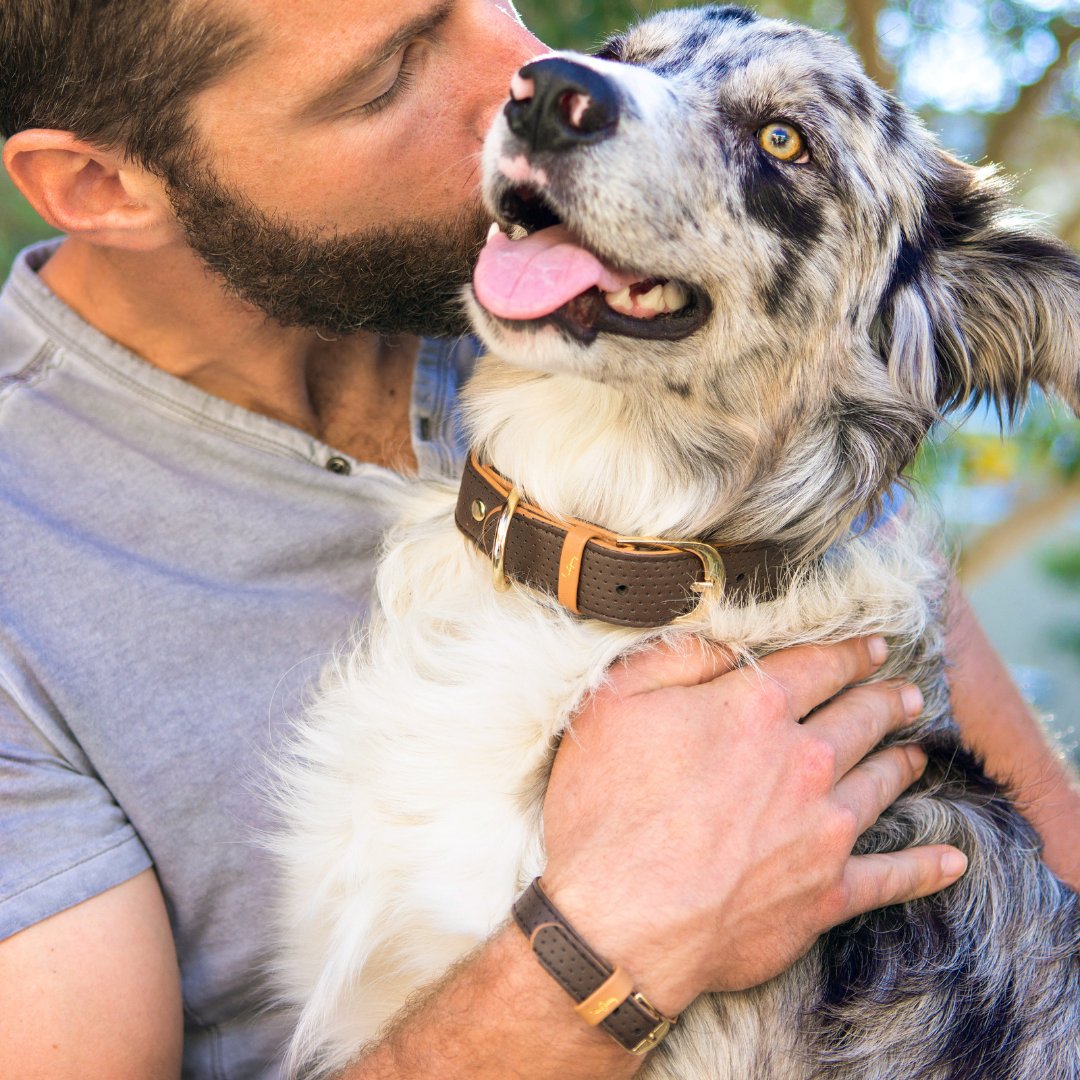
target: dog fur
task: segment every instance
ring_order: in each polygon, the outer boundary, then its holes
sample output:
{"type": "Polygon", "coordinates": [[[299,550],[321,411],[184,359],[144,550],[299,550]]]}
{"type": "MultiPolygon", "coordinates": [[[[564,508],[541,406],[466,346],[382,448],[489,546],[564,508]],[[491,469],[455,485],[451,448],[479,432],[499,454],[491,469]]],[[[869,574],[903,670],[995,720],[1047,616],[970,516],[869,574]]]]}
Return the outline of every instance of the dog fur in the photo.
{"type": "MultiPolygon", "coordinates": [[[[832,931],[789,972],[750,992],[702,996],[638,1074],[651,1080],[912,1080],[1062,1080],[1080,1075],[1080,976],[1077,898],[1040,862],[1038,837],[956,737],[943,652],[947,569],[936,552],[935,529],[911,503],[880,517],[881,505],[936,416],[983,398],[1014,415],[1035,381],[1080,409],[1080,262],[1006,203],[1006,186],[991,169],[976,169],[946,154],[911,113],[867,79],[852,51],[832,37],[730,6],[656,15],[584,62],[617,87],[624,109],[613,137],[527,162],[548,206],[605,263],[696,285],[712,303],[707,324],[683,341],[646,341],[604,333],[588,344],[557,326],[504,323],[469,299],[474,322],[489,351],[468,388],[465,415],[474,448],[549,512],[593,521],[624,534],[708,538],[722,544],[779,540],[800,552],[799,569],[779,599],[740,606],[709,597],[681,624],[643,632],[576,618],[532,589],[492,590],[489,565],[454,528],[455,485],[440,482],[402,485],[402,512],[377,571],[377,610],[360,639],[329,669],[282,772],[280,983],[300,1014],[291,1061],[318,1070],[342,1066],[405,1001],[502,924],[518,891],[544,868],[540,807],[552,753],[576,710],[617,659],[654,642],[698,636],[724,643],[749,662],[779,647],[884,632],[892,649],[881,679],[902,675],[922,688],[926,711],[904,738],[920,740],[931,758],[925,775],[858,841],[861,852],[949,842],[969,854],[969,872],[943,894],[868,914],[832,931]],[[810,142],[809,164],[782,164],[760,149],[754,132],[776,117],[799,126],[810,142]]],[[[498,214],[512,185],[503,167],[525,151],[500,117],[485,146],[485,196],[498,214]]]]}

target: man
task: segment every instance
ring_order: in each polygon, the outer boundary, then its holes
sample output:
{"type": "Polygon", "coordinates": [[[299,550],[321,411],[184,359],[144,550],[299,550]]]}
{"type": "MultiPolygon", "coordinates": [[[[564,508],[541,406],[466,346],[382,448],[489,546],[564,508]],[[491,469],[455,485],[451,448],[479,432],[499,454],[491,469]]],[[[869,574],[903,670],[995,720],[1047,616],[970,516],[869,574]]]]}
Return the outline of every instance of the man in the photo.
{"type": "MultiPolygon", "coordinates": [[[[0,302],[0,634],[0,760],[4,881],[0,902],[0,1074],[33,1077],[274,1076],[287,1021],[266,1004],[260,973],[270,922],[271,874],[259,852],[261,756],[272,751],[279,720],[300,706],[304,683],[368,603],[372,554],[393,513],[398,469],[449,472],[460,455],[451,405],[469,350],[404,335],[460,330],[455,297],[485,231],[475,192],[478,147],[512,72],[540,49],[504,0],[247,1],[9,0],[0,14],[0,106],[7,169],[26,197],[68,239],[30,252],[16,267],[0,302]]],[[[840,692],[881,665],[885,644],[874,640],[768,657],[765,681],[727,670],[722,656],[648,655],[616,673],[611,690],[589,704],[557,759],[546,807],[550,894],[597,951],[622,963],[660,1008],[676,1011],[703,989],[751,986],[784,969],[825,929],[862,910],[939,890],[964,871],[963,856],[942,847],[855,859],[853,840],[921,772],[922,753],[910,748],[865,755],[921,706],[913,687],[875,686],[840,692]]],[[[564,992],[539,968],[517,929],[505,929],[449,975],[346,1074],[354,1077],[623,1077],[640,1062],[577,1019],[564,992]]],[[[1063,868],[1068,783],[970,621],[958,631],[956,706],[971,739],[1000,773],[1015,772],[1041,799],[1036,816],[1063,868]]]]}

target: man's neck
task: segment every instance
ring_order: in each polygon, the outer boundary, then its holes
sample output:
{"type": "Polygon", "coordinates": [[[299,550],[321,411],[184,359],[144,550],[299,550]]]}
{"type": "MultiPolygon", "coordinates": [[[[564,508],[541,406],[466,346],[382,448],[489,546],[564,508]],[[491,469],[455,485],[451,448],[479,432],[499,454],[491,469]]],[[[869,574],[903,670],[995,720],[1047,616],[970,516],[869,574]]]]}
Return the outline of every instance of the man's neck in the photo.
{"type": "Polygon", "coordinates": [[[359,458],[407,467],[413,462],[408,430],[408,401],[417,342],[412,338],[389,344],[371,333],[329,341],[310,330],[283,327],[226,293],[218,280],[182,243],[145,252],[107,248],[69,237],[39,272],[42,279],[60,298],[97,329],[158,368],[216,396],[297,427],[359,458]]]}

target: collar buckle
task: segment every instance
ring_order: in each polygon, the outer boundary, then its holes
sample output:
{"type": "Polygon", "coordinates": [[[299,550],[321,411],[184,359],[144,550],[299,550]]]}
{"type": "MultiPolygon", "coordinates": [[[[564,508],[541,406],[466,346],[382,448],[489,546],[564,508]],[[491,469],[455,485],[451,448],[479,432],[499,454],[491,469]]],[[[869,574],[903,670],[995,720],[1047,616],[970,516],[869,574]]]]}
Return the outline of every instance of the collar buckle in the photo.
{"type": "Polygon", "coordinates": [[[702,541],[680,541],[651,537],[625,536],[615,536],[615,543],[626,546],[646,546],[668,548],[688,551],[698,556],[701,560],[704,568],[705,580],[691,585],[692,591],[702,594],[709,592],[714,597],[719,597],[725,588],[727,576],[723,559],[719,551],[711,545],[702,541]]]}

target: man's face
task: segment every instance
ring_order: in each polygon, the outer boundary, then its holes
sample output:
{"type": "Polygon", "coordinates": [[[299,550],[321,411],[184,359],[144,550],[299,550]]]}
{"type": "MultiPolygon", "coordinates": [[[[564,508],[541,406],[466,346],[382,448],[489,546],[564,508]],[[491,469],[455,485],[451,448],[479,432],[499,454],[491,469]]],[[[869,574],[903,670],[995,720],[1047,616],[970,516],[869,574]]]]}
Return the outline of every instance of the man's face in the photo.
{"type": "Polygon", "coordinates": [[[508,0],[325,0],[318,4],[296,4],[288,0],[220,0],[251,26],[256,40],[248,59],[193,101],[192,120],[206,151],[205,160],[179,163],[170,178],[170,195],[193,248],[238,294],[283,323],[345,333],[361,327],[382,332],[452,332],[462,329],[462,309],[457,297],[487,231],[477,187],[481,140],[506,95],[509,75],[544,47],[522,27],[508,0]]]}

